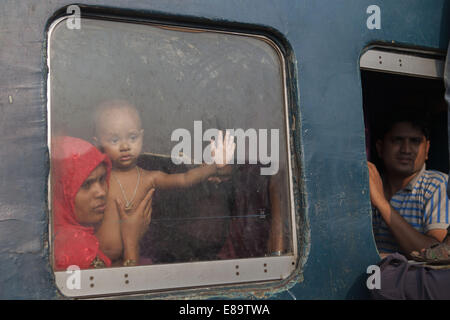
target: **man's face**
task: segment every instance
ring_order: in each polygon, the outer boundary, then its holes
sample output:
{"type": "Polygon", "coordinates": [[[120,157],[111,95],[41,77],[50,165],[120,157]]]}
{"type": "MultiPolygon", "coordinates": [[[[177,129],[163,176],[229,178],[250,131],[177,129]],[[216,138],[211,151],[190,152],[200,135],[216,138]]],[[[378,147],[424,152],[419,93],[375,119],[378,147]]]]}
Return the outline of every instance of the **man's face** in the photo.
{"type": "Polygon", "coordinates": [[[378,140],[376,145],[379,157],[381,158],[385,166],[388,175],[394,175],[404,177],[408,177],[419,172],[425,162],[428,158],[428,154],[430,143],[425,137],[420,128],[415,127],[409,122],[399,122],[394,125],[388,133],[384,136],[383,140],[378,140]]]}
{"type": "Polygon", "coordinates": [[[105,165],[101,164],[95,169],[91,173],[80,188],[75,197],[75,215],[77,220],[80,224],[90,226],[98,223],[102,221],[106,205],[106,199],[108,188],[106,179],[107,177],[107,173],[105,165]]]}

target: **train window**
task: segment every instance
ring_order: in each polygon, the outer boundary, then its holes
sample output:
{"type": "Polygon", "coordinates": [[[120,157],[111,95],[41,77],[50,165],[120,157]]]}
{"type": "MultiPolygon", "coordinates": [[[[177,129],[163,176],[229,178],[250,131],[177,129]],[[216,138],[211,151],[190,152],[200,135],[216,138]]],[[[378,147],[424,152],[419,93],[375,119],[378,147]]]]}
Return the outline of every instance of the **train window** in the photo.
{"type": "Polygon", "coordinates": [[[48,35],[48,85],[49,141],[51,160],[50,192],[53,264],[58,287],[66,296],[92,296],[278,280],[288,277],[295,270],[297,250],[296,243],[291,165],[287,110],[284,57],[277,45],[266,36],[190,27],[164,25],[147,22],[134,23],[125,19],[82,17],[79,29],[68,28],[64,17],[51,24],[48,35]],[[61,155],[58,148],[64,147],[72,165],[68,180],[83,172],[85,181],[101,186],[101,175],[108,176],[108,170],[102,170],[97,181],[92,168],[77,169],[76,163],[85,156],[86,142],[107,154],[112,162],[112,172],[106,188],[106,208],[99,204],[93,210],[105,216],[115,196],[135,209],[145,194],[144,184],[156,186],[149,229],[140,237],[140,261],[125,259],[123,246],[114,254],[106,250],[100,235],[121,236],[117,228],[104,226],[102,215],[95,221],[80,219],[81,207],[74,206],[82,189],[75,188],[68,194],[60,180],[61,155]],[[208,162],[210,138],[218,139],[218,130],[228,130],[234,133],[236,145],[233,163],[209,174],[203,163],[208,162]],[[84,267],[71,262],[70,254],[81,255],[93,251],[102,268],[95,268],[91,261],[84,267]],[[188,185],[178,182],[167,182],[166,175],[155,172],[186,177],[194,171],[199,178],[188,185]],[[74,218],[61,224],[60,210],[66,214],[73,214],[74,218]],[[79,267],[79,286],[73,279],[79,267]],[[141,147],[129,147],[140,138],[141,147]],[[67,244],[75,235],[78,244],[67,244]],[[75,200],[60,203],[58,197],[75,200]],[[114,149],[122,140],[126,146],[114,149]],[[131,169],[135,172],[131,175],[122,175],[131,169]]]}
{"type": "MultiPolygon", "coordinates": [[[[388,115],[397,112],[418,112],[429,119],[430,127],[430,148],[426,165],[427,169],[448,173],[449,167],[449,156],[447,126],[447,107],[444,97],[445,90],[443,78],[444,62],[445,57],[439,54],[426,52],[388,48],[372,48],[365,52],[361,57],[360,61],[363,98],[364,118],[366,130],[366,150],[368,160],[374,163],[378,168],[382,167],[376,148],[376,141],[388,115]]],[[[384,243],[390,243],[390,235],[385,227],[376,223],[374,219],[374,235],[378,248],[382,247],[384,243]]]]}

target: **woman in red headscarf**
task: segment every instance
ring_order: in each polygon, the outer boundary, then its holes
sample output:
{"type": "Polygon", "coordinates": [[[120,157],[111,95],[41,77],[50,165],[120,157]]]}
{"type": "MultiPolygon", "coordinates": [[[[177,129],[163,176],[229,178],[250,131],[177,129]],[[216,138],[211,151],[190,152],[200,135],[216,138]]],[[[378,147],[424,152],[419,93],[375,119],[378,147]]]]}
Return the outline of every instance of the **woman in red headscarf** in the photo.
{"type": "MultiPolygon", "coordinates": [[[[100,249],[100,244],[94,233],[101,224],[106,207],[109,177],[111,169],[111,163],[108,157],[88,142],[77,138],[69,137],[59,137],[52,140],[52,183],[54,228],[53,232],[54,238],[54,265],[56,270],[66,270],[69,265],[76,265],[81,269],[111,266],[111,260],[100,249]]],[[[149,225],[151,213],[151,197],[153,192],[150,192],[134,212],[126,214],[120,202],[116,203],[124,223],[121,230],[122,238],[134,242],[123,247],[137,248],[139,240],[138,235],[149,225]]],[[[134,260],[138,260],[138,251],[124,252],[124,256],[134,260]]]]}

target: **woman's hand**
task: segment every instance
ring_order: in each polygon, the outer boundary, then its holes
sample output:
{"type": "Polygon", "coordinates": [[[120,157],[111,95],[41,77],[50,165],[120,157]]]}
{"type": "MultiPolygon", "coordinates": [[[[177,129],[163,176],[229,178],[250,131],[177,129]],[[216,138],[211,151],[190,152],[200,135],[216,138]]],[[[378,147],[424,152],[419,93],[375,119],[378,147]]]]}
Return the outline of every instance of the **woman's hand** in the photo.
{"type": "Polygon", "coordinates": [[[139,242],[147,230],[151,220],[152,206],[152,197],[155,190],[153,187],[147,194],[136,209],[127,212],[124,207],[123,203],[118,199],[116,199],[116,203],[121,221],[120,226],[122,238],[124,246],[124,260],[138,260],[139,253],[139,242]]]}

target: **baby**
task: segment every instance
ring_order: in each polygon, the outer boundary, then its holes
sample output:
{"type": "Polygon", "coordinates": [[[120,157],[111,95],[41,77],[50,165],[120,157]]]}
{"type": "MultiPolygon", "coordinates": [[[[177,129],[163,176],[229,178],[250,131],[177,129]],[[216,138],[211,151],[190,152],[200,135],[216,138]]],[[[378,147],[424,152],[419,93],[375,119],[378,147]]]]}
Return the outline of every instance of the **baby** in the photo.
{"type": "Polygon", "coordinates": [[[211,142],[211,154],[214,164],[204,165],[180,174],[169,174],[159,171],[148,171],[137,166],[137,160],[142,150],[143,134],[140,117],[137,109],[126,101],[118,100],[110,100],[99,105],[95,113],[95,128],[94,141],[99,149],[108,155],[112,163],[112,169],[105,215],[102,224],[95,235],[100,241],[102,250],[113,260],[120,258],[123,248],[120,230],[120,218],[115,199],[122,199],[125,211],[135,209],[149,191],[156,188],[173,188],[188,187],[205,180],[209,177],[216,174],[218,169],[225,167],[232,159],[235,147],[234,138],[227,133],[222,143],[222,135],[220,131],[217,143],[211,142]]]}

